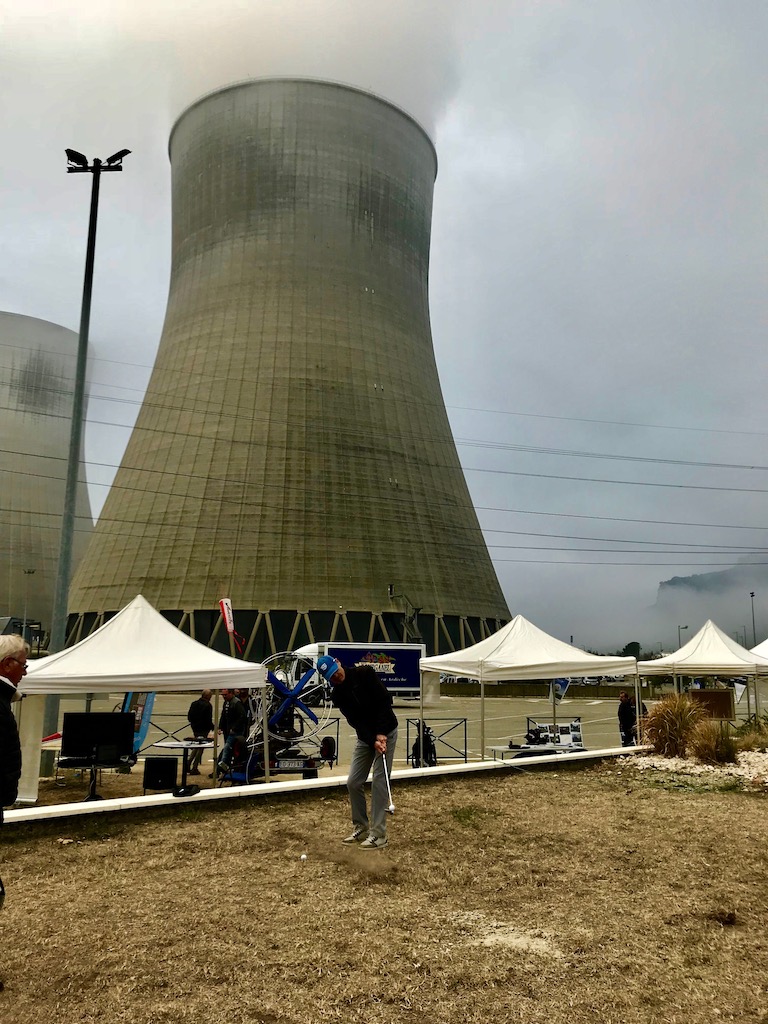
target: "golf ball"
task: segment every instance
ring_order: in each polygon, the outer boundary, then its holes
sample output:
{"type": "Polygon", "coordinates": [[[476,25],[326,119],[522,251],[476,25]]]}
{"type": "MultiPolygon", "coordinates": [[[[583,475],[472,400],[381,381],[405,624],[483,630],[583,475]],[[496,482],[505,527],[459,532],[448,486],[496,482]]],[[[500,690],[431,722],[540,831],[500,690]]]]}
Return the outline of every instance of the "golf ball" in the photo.
{"type": "Polygon", "coordinates": [[[390,803],[388,810],[389,810],[389,813],[394,813],[395,809],[395,807],[394,803],[390,803]]]}
{"type": "Polygon", "coordinates": [[[307,855],[303,853],[304,854],[301,854],[300,859],[303,863],[304,862],[307,860],[307,855]]]}

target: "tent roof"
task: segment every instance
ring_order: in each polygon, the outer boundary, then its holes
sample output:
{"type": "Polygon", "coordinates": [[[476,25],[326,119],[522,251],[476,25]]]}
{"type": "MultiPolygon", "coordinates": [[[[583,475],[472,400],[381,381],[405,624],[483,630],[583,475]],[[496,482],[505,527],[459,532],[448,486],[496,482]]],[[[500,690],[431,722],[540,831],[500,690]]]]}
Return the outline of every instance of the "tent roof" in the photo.
{"type": "Polygon", "coordinates": [[[518,614],[499,631],[472,646],[456,652],[420,659],[421,671],[432,671],[492,681],[523,679],[544,679],[571,676],[587,676],[595,673],[619,675],[636,674],[636,662],[634,658],[612,657],[593,655],[552,637],[518,614]]]}
{"type": "Polygon", "coordinates": [[[734,676],[768,674],[768,658],[747,650],[722,631],[712,620],[707,620],[703,627],[685,644],[677,651],[656,660],[638,662],[638,670],[641,675],[679,674],[684,675],[729,675],[734,676]]]}
{"type": "Polygon", "coordinates": [[[111,619],[77,644],[40,660],[30,662],[27,674],[20,688],[24,694],[77,692],[190,690],[202,688],[218,689],[224,686],[254,687],[266,685],[263,666],[234,659],[204,646],[176,628],[139,595],[111,619]]]}

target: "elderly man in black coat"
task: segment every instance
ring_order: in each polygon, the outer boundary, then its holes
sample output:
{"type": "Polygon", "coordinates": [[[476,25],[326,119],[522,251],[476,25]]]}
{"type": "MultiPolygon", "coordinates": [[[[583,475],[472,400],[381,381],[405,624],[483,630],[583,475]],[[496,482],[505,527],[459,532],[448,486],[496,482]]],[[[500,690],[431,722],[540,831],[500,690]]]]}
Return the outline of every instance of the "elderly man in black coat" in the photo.
{"type": "MultiPolygon", "coordinates": [[[[11,708],[12,703],[20,698],[19,685],[26,671],[27,659],[30,650],[28,645],[20,635],[0,635],[0,825],[3,821],[3,807],[11,805],[16,801],[21,770],[21,748],[16,721],[11,708]]],[[[0,877],[0,906],[4,898],[5,890],[0,877]]]]}
{"type": "Polygon", "coordinates": [[[19,635],[1,635],[0,640],[0,824],[3,819],[3,807],[13,804],[17,798],[19,781],[21,773],[21,749],[16,721],[11,708],[12,703],[20,698],[19,686],[26,672],[27,659],[30,650],[28,644],[19,635]]]}

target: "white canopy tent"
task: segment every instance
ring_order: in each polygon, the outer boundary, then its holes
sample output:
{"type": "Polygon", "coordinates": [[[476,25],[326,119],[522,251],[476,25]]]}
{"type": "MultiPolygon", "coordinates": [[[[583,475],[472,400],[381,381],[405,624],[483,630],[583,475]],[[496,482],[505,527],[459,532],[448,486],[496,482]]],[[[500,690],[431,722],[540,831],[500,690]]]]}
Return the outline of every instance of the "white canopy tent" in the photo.
{"type": "Polygon", "coordinates": [[[636,658],[593,655],[551,636],[519,614],[500,630],[474,645],[456,652],[420,659],[421,672],[436,672],[479,680],[481,691],[481,757],[485,757],[485,718],[484,703],[486,682],[591,676],[595,674],[608,675],[637,675],[636,658]]]}
{"type": "MultiPolygon", "coordinates": [[[[750,651],[730,637],[711,620],[707,620],[703,627],[685,644],[677,651],[655,660],[638,662],[638,671],[642,676],[672,675],[676,692],[678,688],[678,677],[683,676],[693,677],[709,675],[731,677],[745,677],[754,679],[755,705],[757,709],[757,676],[768,676],[768,654],[762,655],[757,649],[750,651]]],[[[748,707],[749,709],[749,694],[747,690],[748,707]]]]}
{"type": "Polygon", "coordinates": [[[24,694],[56,694],[115,691],[179,691],[228,687],[255,688],[266,686],[266,672],[262,665],[238,660],[204,646],[176,628],[139,595],[117,614],[87,637],[71,647],[37,661],[30,661],[28,671],[20,688],[24,694]]]}
{"type": "MultiPolygon", "coordinates": [[[[19,688],[25,696],[40,698],[24,701],[20,720],[23,754],[22,799],[30,803],[37,799],[39,752],[43,721],[43,694],[65,695],[106,692],[148,692],[232,688],[262,688],[266,686],[266,670],[262,665],[238,660],[206,647],[180,631],[139,595],[112,618],[87,637],[71,647],[39,660],[32,661],[19,688]]],[[[218,716],[218,695],[214,715],[218,716]]]]}

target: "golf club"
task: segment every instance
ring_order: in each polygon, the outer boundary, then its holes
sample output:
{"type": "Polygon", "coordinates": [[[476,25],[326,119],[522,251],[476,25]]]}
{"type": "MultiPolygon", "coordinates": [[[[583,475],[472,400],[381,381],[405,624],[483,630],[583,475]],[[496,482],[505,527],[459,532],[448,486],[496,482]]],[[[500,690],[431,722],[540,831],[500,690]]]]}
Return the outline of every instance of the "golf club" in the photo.
{"type": "Polygon", "coordinates": [[[385,779],[386,781],[389,798],[388,812],[394,815],[395,806],[392,800],[392,794],[386,758],[386,754],[382,751],[381,755],[385,779]]]}

